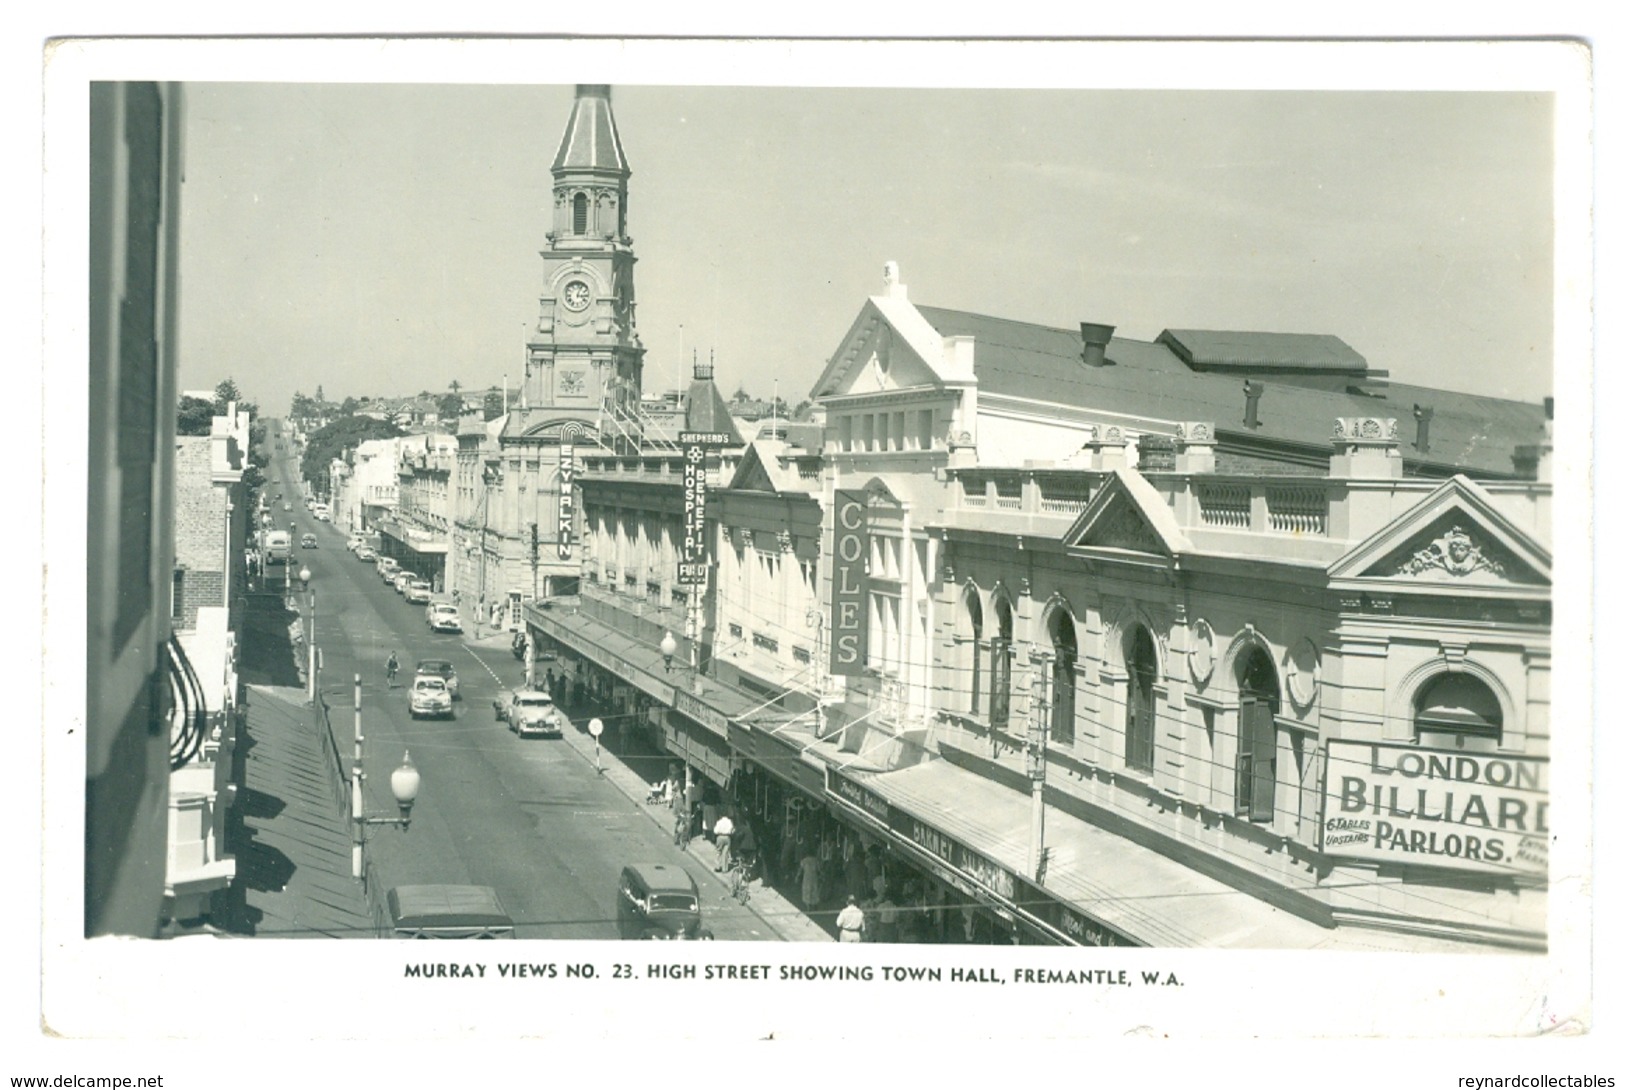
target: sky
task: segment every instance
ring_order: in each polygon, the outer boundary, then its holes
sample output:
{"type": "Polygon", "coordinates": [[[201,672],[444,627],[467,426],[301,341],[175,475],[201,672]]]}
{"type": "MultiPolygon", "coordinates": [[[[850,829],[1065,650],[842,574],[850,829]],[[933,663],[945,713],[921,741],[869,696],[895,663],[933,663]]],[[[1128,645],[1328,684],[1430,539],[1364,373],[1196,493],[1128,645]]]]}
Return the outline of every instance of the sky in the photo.
{"type": "MultiPolygon", "coordinates": [[[[796,401],[805,396],[893,259],[915,302],[1061,327],[1089,321],[1116,325],[1119,336],[1151,340],[1165,327],[1334,333],[1396,380],[1536,401],[1552,392],[1553,96],[1532,92],[1057,90],[644,86],[615,85],[612,103],[632,173],[628,203],[648,392],[675,385],[679,359],[715,352],[719,384],[796,401]]],[[[543,235],[550,226],[550,165],[573,101],[574,85],[189,84],[182,228],[181,386],[208,387],[228,375],[267,411],[281,411],[294,393],[388,396],[517,382],[538,309],[543,235]]]]}

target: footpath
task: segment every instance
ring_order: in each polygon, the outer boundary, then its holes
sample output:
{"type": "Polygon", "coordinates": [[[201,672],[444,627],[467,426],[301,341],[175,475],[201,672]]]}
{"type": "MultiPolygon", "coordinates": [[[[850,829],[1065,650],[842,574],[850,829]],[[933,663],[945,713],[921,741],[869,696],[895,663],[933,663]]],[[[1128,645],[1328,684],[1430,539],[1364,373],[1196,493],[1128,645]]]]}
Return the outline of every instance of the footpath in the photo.
{"type": "MultiPolygon", "coordinates": [[[[675,760],[670,754],[654,751],[636,741],[629,741],[620,730],[606,729],[596,747],[586,725],[595,715],[608,716],[608,711],[588,703],[573,706],[558,702],[566,714],[565,741],[590,763],[597,761],[602,775],[651,820],[672,836],[676,814],[667,802],[649,802],[650,789],[666,778],[675,760]]],[[[795,942],[832,942],[831,929],[810,917],[784,895],[758,878],[750,883],[748,909],[783,940],[795,942]]],[[[512,656],[511,635],[503,631],[475,637],[465,633],[465,642],[482,653],[512,656]]],[[[689,841],[688,853],[715,873],[719,854],[714,844],[698,835],[689,841]]]]}

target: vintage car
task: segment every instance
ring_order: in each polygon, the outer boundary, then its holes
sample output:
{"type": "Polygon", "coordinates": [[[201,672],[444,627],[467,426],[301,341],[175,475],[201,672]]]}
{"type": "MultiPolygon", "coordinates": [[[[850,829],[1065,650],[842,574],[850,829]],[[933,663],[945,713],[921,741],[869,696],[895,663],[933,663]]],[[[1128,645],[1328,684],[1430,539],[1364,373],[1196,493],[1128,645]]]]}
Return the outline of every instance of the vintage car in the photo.
{"type": "Polygon", "coordinates": [[[409,711],[413,719],[423,717],[453,717],[452,695],[442,678],[420,675],[414,679],[409,694],[409,711]]]}
{"type": "Polygon", "coordinates": [[[417,578],[415,573],[397,568],[390,580],[396,592],[404,595],[408,586],[417,578]]]}
{"type": "Polygon", "coordinates": [[[424,604],[429,602],[432,595],[432,587],[428,582],[420,579],[414,579],[408,583],[403,593],[407,601],[416,604],[424,604]]]}
{"type": "Polygon", "coordinates": [[[494,889],[483,886],[459,885],[406,885],[390,889],[386,897],[391,929],[385,937],[412,939],[513,939],[515,926],[494,889]]]}
{"type": "Polygon", "coordinates": [[[621,939],[635,940],[709,940],[714,936],[701,926],[700,896],[693,878],[682,868],[673,864],[644,863],[625,866],[621,873],[617,898],[617,921],[621,939]]]}
{"type": "Polygon", "coordinates": [[[458,608],[450,603],[440,602],[431,602],[426,611],[426,618],[429,628],[434,631],[460,633],[463,628],[458,608]]]}
{"type": "Polygon", "coordinates": [[[315,534],[310,533],[306,533],[301,536],[300,545],[302,549],[314,549],[318,548],[318,542],[315,534]]]}
{"type": "Polygon", "coordinates": [[[452,663],[445,660],[430,659],[418,661],[414,676],[439,678],[455,700],[460,694],[460,683],[452,663]]]}
{"type": "Polygon", "coordinates": [[[505,722],[509,729],[522,737],[537,735],[563,737],[562,720],[549,694],[537,689],[521,689],[496,698],[493,702],[497,718],[505,722]]]}
{"type": "Polygon", "coordinates": [[[355,547],[355,554],[359,560],[370,561],[375,559],[376,555],[375,551],[372,546],[362,543],[355,547]]]}

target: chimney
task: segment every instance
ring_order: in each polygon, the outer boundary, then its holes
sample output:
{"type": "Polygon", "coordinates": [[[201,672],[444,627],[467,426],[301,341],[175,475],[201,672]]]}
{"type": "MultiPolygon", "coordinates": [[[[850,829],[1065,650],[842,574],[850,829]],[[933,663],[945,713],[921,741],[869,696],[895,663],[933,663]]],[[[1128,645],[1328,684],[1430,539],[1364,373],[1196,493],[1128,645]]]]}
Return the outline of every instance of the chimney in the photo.
{"type": "Polygon", "coordinates": [[[1105,356],[1105,350],[1115,331],[1115,327],[1111,325],[1092,323],[1080,323],[1080,330],[1084,346],[1082,357],[1085,365],[1099,367],[1110,363],[1105,356]]]}
{"type": "Polygon", "coordinates": [[[896,261],[886,261],[883,266],[884,294],[886,298],[907,299],[907,286],[901,282],[900,267],[896,261]]]}
{"type": "Polygon", "coordinates": [[[1243,425],[1250,429],[1256,429],[1260,427],[1261,423],[1258,417],[1258,405],[1265,387],[1261,382],[1255,382],[1251,380],[1244,380],[1243,390],[1246,400],[1243,425]]]}
{"type": "Polygon", "coordinates": [[[1413,404],[1413,414],[1416,424],[1415,449],[1421,453],[1427,453],[1429,449],[1429,431],[1431,419],[1434,411],[1431,407],[1425,407],[1419,404],[1413,404]]]}

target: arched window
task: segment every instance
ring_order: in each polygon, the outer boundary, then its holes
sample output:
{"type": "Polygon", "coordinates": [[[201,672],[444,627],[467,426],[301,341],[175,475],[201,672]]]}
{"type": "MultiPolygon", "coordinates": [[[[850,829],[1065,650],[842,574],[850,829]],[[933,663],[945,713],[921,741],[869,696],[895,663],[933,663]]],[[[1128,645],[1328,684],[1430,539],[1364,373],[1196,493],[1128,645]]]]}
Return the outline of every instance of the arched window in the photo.
{"type": "Polygon", "coordinates": [[[1236,661],[1236,678],[1240,697],[1235,792],[1237,814],[1258,822],[1273,821],[1276,775],[1276,731],[1274,718],[1279,706],[1279,685],[1277,673],[1268,653],[1254,644],[1236,661]]]}
{"type": "Polygon", "coordinates": [[[969,641],[969,667],[966,681],[968,696],[967,711],[972,715],[980,714],[981,698],[983,683],[982,659],[983,655],[983,617],[979,593],[975,586],[967,586],[963,598],[969,641]]]}
{"type": "Polygon", "coordinates": [[[1057,609],[1053,615],[1050,624],[1050,636],[1054,657],[1051,666],[1051,737],[1054,742],[1069,745],[1074,741],[1075,679],[1077,644],[1073,621],[1065,611],[1057,609]]]}
{"type": "Polygon", "coordinates": [[[577,235],[583,235],[587,233],[588,227],[588,199],[585,193],[577,193],[573,199],[573,233],[577,235]]]}
{"type": "Polygon", "coordinates": [[[1158,677],[1156,651],[1153,638],[1143,625],[1135,625],[1125,640],[1125,666],[1128,676],[1128,693],[1125,724],[1125,761],[1129,769],[1148,773],[1153,770],[1156,709],[1154,687],[1158,677]]]}
{"type": "Polygon", "coordinates": [[[1496,696],[1481,679],[1463,672],[1448,672],[1439,675],[1424,685],[1418,692],[1415,703],[1415,730],[1418,744],[1478,752],[1493,752],[1500,747],[1502,736],[1502,711],[1496,696]]]}
{"type": "Polygon", "coordinates": [[[1007,726],[1009,721],[1013,632],[1013,616],[1009,601],[1001,595],[994,602],[996,632],[991,645],[990,696],[990,724],[996,727],[1007,726]]]}

